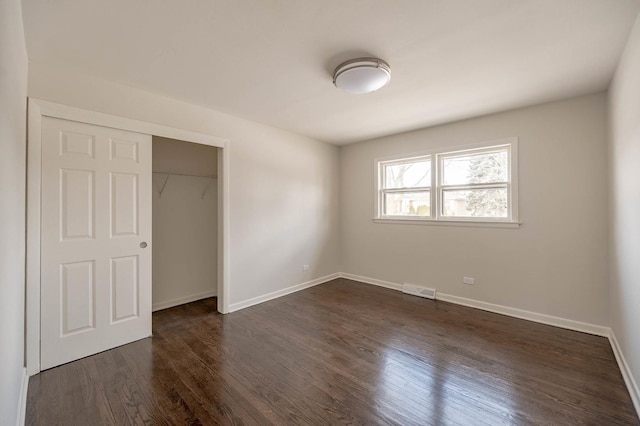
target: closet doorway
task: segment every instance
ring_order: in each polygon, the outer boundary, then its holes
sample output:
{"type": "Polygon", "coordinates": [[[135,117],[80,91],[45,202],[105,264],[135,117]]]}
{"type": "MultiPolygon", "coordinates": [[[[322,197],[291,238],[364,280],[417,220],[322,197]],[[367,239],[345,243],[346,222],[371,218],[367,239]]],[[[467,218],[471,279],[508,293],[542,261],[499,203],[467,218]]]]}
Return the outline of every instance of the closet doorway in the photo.
{"type": "MultiPolygon", "coordinates": [[[[151,332],[151,310],[216,294],[218,312],[227,313],[229,309],[229,140],[218,137],[31,98],[28,102],[27,186],[26,349],[26,373],[31,376],[45,369],[149,336],[151,332]],[[162,171],[175,173],[169,179],[153,178],[152,135],[179,141],[180,146],[210,147],[215,154],[210,163],[214,167],[196,178],[207,181],[196,199],[216,202],[210,221],[216,236],[212,242],[215,252],[206,264],[215,268],[206,289],[189,291],[185,287],[186,278],[197,269],[193,265],[173,284],[184,293],[170,293],[176,288],[166,287],[167,292],[152,290],[151,273],[135,273],[137,266],[143,266],[136,256],[148,255],[155,245],[147,230],[151,229],[154,189],[160,179],[168,192],[181,171],[172,169],[162,171]],[[64,359],[43,356],[52,346],[45,343],[48,337],[57,340],[64,359]],[[48,121],[63,123],[65,131],[46,132],[45,125],[48,121]],[[90,331],[120,328],[127,332],[114,332],[106,338],[90,331]],[[61,234],[65,239],[65,250],[46,244],[47,240],[59,242],[61,234]],[[141,330],[127,327],[135,318],[147,325],[141,330]],[[76,351],[68,351],[68,336],[77,338],[76,351]],[[134,251],[112,254],[108,249],[123,246],[134,251]],[[128,170],[123,163],[131,165],[144,164],[144,171],[128,170]],[[68,252],[74,256],[72,260],[54,257],[68,252]],[[90,248],[80,247],[78,243],[89,242],[90,248]],[[60,211],[66,214],[65,220],[58,220],[60,211]]],[[[164,276],[163,272],[151,272],[159,278],[164,276]]],[[[167,260],[154,260],[156,267],[167,260]]],[[[185,175],[202,174],[189,171],[185,175]]]]}
{"type": "Polygon", "coordinates": [[[152,259],[152,310],[156,311],[218,295],[218,164],[219,148],[157,136],[152,137],[153,202],[152,211],[152,259]]]}

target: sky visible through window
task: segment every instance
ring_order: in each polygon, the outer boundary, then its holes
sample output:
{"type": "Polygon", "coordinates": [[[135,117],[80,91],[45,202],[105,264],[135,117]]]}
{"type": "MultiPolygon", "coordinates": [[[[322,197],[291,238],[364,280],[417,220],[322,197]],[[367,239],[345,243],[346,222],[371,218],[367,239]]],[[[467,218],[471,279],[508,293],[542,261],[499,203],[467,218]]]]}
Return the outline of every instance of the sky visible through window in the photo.
{"type": "Polygon", "coordinates": [[[386,172],[385,176],[386,180],[385,185],[386,188],[408,188],[422,186],[431,186],[431,163],[429,159],[424,161],[417,161],[409,163],[405,163],[386,166],[386,172]]]}

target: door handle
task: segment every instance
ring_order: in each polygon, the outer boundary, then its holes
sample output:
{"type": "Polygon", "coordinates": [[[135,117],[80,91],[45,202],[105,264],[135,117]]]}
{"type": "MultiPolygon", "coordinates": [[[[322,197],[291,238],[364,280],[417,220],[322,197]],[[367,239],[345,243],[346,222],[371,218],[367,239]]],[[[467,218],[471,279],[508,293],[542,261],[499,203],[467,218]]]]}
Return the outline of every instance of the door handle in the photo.
{"type": "Polygon", "coordinates": [[[148,244],[145,242],[141,242],[140,244],[140,248],[144,249],[145,248],[146,248],[148,244]]]}

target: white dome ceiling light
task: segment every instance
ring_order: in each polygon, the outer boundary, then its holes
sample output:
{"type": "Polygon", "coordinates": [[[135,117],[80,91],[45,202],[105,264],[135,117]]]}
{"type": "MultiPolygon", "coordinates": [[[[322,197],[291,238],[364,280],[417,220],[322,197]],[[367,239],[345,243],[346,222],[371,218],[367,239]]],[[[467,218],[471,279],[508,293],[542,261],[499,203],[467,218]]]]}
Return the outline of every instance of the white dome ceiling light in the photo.
{"type": "Polygon", "coordinates": [[[333,80],[335,86],[340,89],[349,93],[358,94],[371,93],[383,87],[389,82],[391,77],[389,64],[384,61],[376,58],[357,58],[345,62],[339,65],[334,71],[333,80]]]}

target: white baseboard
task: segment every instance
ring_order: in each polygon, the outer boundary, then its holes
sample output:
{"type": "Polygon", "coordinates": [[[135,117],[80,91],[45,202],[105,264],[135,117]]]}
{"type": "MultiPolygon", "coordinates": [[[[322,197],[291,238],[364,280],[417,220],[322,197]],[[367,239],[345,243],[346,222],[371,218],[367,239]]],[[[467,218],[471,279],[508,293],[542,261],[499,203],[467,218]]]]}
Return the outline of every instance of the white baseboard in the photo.
{"type": "Polygon", "coordinates": [[[402,284],[395,283],[376,279],[348,273],[339,273],[340,277],[343,278],[361,282],[378,286],[399,291],[402,291],[402,284]]]}
{"type": "Polygon", "coordinates": [[[169,308],[188,303],[207,298],[216,296],[217,290],[211,290],[209,291],[200,293],[187,296],[166,301],[160,302],[153,304],[152,309],[153,312],[169,308]]]}
{"type": "Polygon", "coordinates": [[[640,390],[628,365],[613,330],[610,330],[609,338],[612,349],[630,395],[638,416],[640,416],[640,390]]]}
{"type": "Polygon", "coordinates": [[[20,393],[19,398],[16,426],[24,426],[25,422],[26,415],[27,395],[28,391],[29,377],[26,368],[23,368],[22,375],[22,380],[20,393]]]}
{"type": "Polygon", "coordinates": [[[505,315],[544,324],[605,337],[609,337],[609,327],[602,326],[548,315],[490,303],[437,292],[436,299],[465,306],[505,315]]]}
{"type": "MultiPolygon", "coordinates": [[[[509,316],[581,332],[608,337],[610,328],[597,325],[533,312],[466,298],[437,292],[436,296],[436,300],[440,300],[509,316]]],[[[375,285],[399,291],[402,291],[402,284],[390,282],[348,273],[341,273],[340,276],[344,278],[375,285]]]]}
{"type": "Polygon", "coordinates": [[[229,312],[233,312],[261,303],[287,295],[295,292],[321,284],[340,277],[339,272],[309,281],[267,294],[231,304],[229,307],[229,312]]]}

